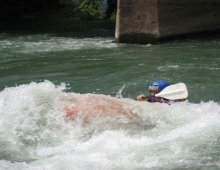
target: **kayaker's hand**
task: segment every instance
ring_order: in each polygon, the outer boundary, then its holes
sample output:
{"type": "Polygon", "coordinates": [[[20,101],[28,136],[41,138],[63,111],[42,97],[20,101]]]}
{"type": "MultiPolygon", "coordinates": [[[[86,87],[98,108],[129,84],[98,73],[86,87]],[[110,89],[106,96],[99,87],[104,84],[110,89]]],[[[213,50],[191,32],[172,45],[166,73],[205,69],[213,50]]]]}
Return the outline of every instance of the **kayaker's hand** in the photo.
{"type": "Polygon", "coordinates": [[[148,99],[144,94],[140,94],[142,95],[137,96],[137,100],[140,101],[148,101],[148,99]]]}
{"type": "Polygon", "coordinates": [[[187,100],[183,98],[184,99],[179,99],[180,102],[183,102],[187,100]]]}

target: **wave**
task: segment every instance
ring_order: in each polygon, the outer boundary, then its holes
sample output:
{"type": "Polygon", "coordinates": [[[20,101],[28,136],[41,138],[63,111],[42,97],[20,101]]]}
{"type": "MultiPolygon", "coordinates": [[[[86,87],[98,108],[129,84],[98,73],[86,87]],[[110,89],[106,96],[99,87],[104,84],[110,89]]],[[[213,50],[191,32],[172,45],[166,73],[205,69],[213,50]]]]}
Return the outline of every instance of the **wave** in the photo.
{"type": "Polygon", "coordinates": [[[36,35],[34,36],[28,36],[16,37],[4,39],[1,38],[0,42],[0,46],[3,51],[8,50],[10,50],[14,52],[27,53],[33,53],[40,52],[38,53],[46,52],[50,52],[65,51],[73,50],[94,49],[98,49],[113,48],[118,46],[118,45],[112,42],[112,38],[102,38],[98,37],[94,38],[80,38],[60,37],[53,37],[53,35],[36,35]],[[39,39],[39,41],[36,40],[39,39]]]}
{"type": "Polygon", "coordinates": [[[140,102],[130,99],[97,94],[85,94],[69,93],[65,92],[66,86],[64,83],[57,86],[48,80],[40,83],[34,82],[14,87],[9,87],[0,92],[0,123],[1,127],[0,132],[0,159],[1,157],[0,167],[8,166],[12,168],[28,169],[35,169],[39,168],[50,169],[66,169],[70,168],[87,169],[116,169],[158,168],[163,167],[167,169],[184,165],[195,165],[197,161],[197,167],[210,164],[216,165],[219,158],[220,104],[212,101],[196,104],[187,102],[168,105],[166,104],[140,102]],[[67,105],[74,113],[74,115],[67,116],[68,112],[65,108],[67,105]],[[9,162],[15,162],[13,165],[9,162]]]}

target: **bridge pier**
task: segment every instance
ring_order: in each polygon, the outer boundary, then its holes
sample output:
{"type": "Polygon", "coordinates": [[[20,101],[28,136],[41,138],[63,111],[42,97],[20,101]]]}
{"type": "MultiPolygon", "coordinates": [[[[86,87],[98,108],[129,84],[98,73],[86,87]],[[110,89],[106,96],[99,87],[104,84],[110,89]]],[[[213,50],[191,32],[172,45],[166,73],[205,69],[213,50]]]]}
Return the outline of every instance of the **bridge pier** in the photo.
{"type": "Polygon", "coordinates": [[[196,32],[216,30],[216,29],[220,29],[220,0],[118,0],[117,14],[115,36],[115,41],[119,43],[134,43],[141,44],[154,43],[159,41],[159,40],[183,34],[196,33],[196,32]]]}

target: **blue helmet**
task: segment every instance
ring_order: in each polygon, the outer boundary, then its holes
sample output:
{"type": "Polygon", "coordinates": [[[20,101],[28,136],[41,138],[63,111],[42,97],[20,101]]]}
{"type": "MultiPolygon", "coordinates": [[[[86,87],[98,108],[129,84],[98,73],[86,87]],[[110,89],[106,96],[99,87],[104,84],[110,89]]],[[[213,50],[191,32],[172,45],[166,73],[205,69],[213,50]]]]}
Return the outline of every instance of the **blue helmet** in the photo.
{"type": "Polygon", "coordinates": [[[169,86],[169,83],[167,81],[163,80],[157,80],[152,82],[151,82],[149,86],[149,90],[157,90],[162,91],[165,87],[169,86]]]}

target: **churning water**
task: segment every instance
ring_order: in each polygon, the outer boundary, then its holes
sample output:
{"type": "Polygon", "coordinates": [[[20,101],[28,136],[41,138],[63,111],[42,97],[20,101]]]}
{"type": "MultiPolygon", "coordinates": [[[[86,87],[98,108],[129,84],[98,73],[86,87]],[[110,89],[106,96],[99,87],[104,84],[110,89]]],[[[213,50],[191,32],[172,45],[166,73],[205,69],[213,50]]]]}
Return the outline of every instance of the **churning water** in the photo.
{"type": "Polygon", "coordinates": [[[192,40],[185,40],[154,45],[130,45],[113,43],[113,37],[82,38],[71,36],[60,36],[53,34],[10,35],[5,33],[0,35],[0,143],[0,169],[35,170],[104,169],[108,170],[125,169],[154,169],[220,169],[220,117],[219,94],[220,82],[219,78],[220,68],[220,39],[192,40]],[[168,105],[164,104],[140,102],[133,100],[140,93],[148,93],[147,88],[149,83],[157,79],[166,79],[172,84],[183,82],[187,85],[189,92],[189,99],[185,102],[168,105]],[[71,106],[78,107],[78,116],[73,119],[66,118],[65,106],[71,106]],[[100,110],[100,106],[104,108],[100,110]]]}

